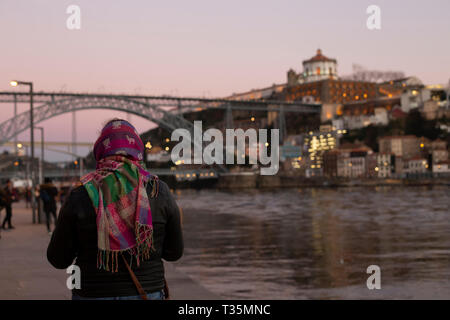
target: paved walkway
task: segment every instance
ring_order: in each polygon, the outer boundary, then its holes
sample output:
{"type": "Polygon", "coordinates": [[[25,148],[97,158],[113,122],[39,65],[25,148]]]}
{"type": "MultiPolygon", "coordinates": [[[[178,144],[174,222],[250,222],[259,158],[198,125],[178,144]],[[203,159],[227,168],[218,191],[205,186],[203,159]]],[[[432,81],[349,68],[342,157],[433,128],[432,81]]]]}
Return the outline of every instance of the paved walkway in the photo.
{"type": "MultiPolygon", "coordinates": [[[[48,262],[46,258],[46,250],[50,237],[46,230],[45,224],[32,224],[31,210],[25,208],[24,203],[16,203],[13,208],[13,225],[17,228],[12,230],[1,230],[0,249],[0,300],[9,299],[71,299],[71,293],[65,285],[68,276],[64,270],[54,269],[48,262]]],[[[173,299],[221,299],[207,290],[184,273],[179,272],[171,263],[165,263],[166,269],[166,276],[173,299]]],[[[2,220],[5,214],[3,209],[0,214],[2,220]]]]}

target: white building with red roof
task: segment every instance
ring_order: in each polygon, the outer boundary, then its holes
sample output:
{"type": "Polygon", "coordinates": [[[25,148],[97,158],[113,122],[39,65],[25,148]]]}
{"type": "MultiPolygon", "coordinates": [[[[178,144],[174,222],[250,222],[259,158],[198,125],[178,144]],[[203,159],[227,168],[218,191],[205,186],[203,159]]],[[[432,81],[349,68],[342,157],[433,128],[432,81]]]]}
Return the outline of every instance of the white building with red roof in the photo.
{"type": "Polygon", "coordinates": [[[337,71],[337,63],[336,59],[329,58],[323,55],[321,49],[318,49],[316,55],[311,58],[307,60],[303,61],[303,77],[305,82],[311,82],[329,79],[338,80],[337,71]]]}
{"type": "Polygon", "coordinates": [[[291,85],[301,83],[306,83],[330,79],[334,80],[338,80],[337,67],[337,63],[336,59],[325,57],[327,56],[323,55],[321,49],[318,49],[315,56],[307,60],[303,60],[303,72],[298,74],[292,69],[289,70],[287,74],[288,80],[288,85],[291,85]]]}

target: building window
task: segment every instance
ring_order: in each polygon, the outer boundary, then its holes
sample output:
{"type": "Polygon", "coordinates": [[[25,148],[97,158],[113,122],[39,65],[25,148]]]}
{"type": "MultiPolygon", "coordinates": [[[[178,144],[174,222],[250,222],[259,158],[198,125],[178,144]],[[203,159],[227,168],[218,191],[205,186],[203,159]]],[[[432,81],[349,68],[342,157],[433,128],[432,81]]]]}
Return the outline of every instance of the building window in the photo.
{"type": "Polygon", "coordinates": [[[317,75],[320,75],[321,71],[320,67],[317,67],[316,72],[317,75]]]}

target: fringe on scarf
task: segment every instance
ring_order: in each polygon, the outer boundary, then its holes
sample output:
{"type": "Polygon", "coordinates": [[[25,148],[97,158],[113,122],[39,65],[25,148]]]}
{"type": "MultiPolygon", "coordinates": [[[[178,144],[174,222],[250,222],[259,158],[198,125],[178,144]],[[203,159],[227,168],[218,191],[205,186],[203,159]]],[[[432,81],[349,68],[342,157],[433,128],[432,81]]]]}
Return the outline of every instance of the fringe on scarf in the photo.
{"type": "Polygon", "coordinates": [[[152,190],[150,194],[150,198],[156,198],[158,196],[159,192],[159,178],[157,176],[153,176],[149,182],[151,185],[151,190],[152,190]]]}
{"type": "Polygon", "coordinates": [[[153,241],[153,228],[147,225],[143,225],[136,223],[136,245],[132,248],[117,251],[105,250],[98,249],[97,260],[97,268],[113,272],[113,273],[118,272],[119,254],[123,254],[122,253],[127,251],[131,258],[130,265],[134,259],[139,267],[141,262],[146,261],[150,259],[151,252],[156,251],[153,241]]]}

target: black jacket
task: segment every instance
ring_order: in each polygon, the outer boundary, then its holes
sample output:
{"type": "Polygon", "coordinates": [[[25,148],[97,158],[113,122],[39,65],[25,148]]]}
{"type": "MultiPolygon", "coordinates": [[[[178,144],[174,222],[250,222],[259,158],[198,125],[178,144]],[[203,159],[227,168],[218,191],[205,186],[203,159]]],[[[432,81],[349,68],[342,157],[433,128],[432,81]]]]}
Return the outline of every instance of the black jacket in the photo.
{"type": "MultiPolygon", "coordinates": [[[[132,296],[138,294],[123,261],[119,258],[119,267],[117,273],[97,269],[97,237],[96,214],[85,187],[81,186],[74,189],[70,194],[60,211],[56,227],[47,250],[48,261],[56,268],[63,269],[73,264],[76,257],[75,264],[81,268],[81,289],[73,289],[73,293],[83,297],[101,297],[132,296]]],[[[155,251],[151,253],[150,260],[142,262],[138,268],[134,260],[132,268],[142,286],[147,293],[158,291],[164,288],[164,266],[162,260],[171,261],[179,260],[183,253],[183,241],[179,209],[168,187],[164,182],[160,181],[159,196],[150,200],[154,232],[153,237],[155,251]]],[[[129,254],[124,254],[129,262],[129,254]]]]}
{"type": "Polygon", "coordinates": [[[5,187],[0,189],[0,203],[2,207],[11,206],[13,202],[14,202],[18,199],[16,199],[16,194],[14,190],[7,187],[5,187]]]}
{"type": "Polygon", "coordinates": [[[48,184],[42,184],[40,187],[40,194],[42,201],[43,199],[44,210],[46,211],[50,211],[54,210],[56,213],[56,199],[55,199],[58,194],[58,191],[56,187],[51,183],[46,183],[48,184]],[[42,195],[45,193],[46,197],[42,195]]]}

